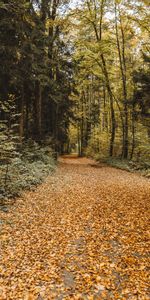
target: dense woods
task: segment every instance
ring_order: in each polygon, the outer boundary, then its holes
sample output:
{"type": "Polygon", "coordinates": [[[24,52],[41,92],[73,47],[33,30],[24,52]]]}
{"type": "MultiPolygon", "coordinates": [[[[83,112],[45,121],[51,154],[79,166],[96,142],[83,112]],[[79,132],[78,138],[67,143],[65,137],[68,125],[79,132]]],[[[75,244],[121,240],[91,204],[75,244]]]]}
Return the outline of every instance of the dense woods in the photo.
{"type": "MultiPolygon", "coordinates": [[[[37,1],[13,0],[11,1],[0,1],[0,55],[1,59],[0,70],[0,108],[1,130],[0,134],[1,144],[1,191],[3,194],[7,185],[6,181],[17,180],[18,184],[18,171],[14,179],[8,172],[9,166],[15,164],[15,171],[13,167],[13,174],[15,173],[16,167],[21,169],[21,173],[24,173],[22,169],[22,163],[26,168],[27,163],[28,151],[30,154],[28,160],[33,162],[39,159],[43,161],[42,156],[44,150],[46,156],[51,156],[51,152],[61,152],[61,146],[67,138],[67,131],[71,105],[69,97],[71,90],[72,71],[71,66],[69,45],[65,43],[63,31],[63,20],[62,11],[65,11],[66,1],[37,1]],[[46,150],[41,149],[41,157],[37,156],[37,147],[40,152],[40,149],[44,145],[48,146],[46,150]],[[60,15],[58,15],[58,10],[60,10],[60,15]]],[[[37,170],[42,173],[41,166],[36,168],[34,177],[31,172],[32,166],[29,170],[28,178],[25,183],[28,187],[28,181],[38,182],[37,178],[37,170]]],[[[24,178],[27,176],[25,171],[24,178]]],[[[10,188],[12,192],[12,185],[10,188]]]]}
{"type": "Polygon", "coordinates": [[[80,143],[80,153],[97,154],[98,156],[115,156],[127,159],[145,159],[150,160],[149,142],[150,132],[150,102],[149,95],[150,73],[149,35],[149,30],[147,6],[149,2],[143,1],[85,1],[81,8],[76,10],[72,17],[72,21],[76,29],[75,38],[75,52],[74,57],[76,64],[75,78],[77,93],[74,97],[77,104],[76,114],[78,118],[78,128],[80,143]]]}
{"type": "Polygon", "coordinates": [[[149,300],[149,241],[150,159],[150,17],[148,0],[0,0],[0,300],[149,300]]]}
{"type": "Polygon", "coordinates": [[[1,65],[0,69],[1,91],[1,100],[4,105],[13,97],[16,108],[16,112],[20,114],[18,123],[19,127],[19,132],[20,142],[31,138],[39,143],[47,137],[51,138],[55,141],[65,139],[68,120],[69,101],[68,97],[70,93],[71,69],[69,62],[69,52],[68,45],[65,45],[63,34],[61,29],[63,21],[59,16],[56,21],[57,10],[61,5],[60,1],[1,1],[1,21],[0,26],[1,50],[1,65]]]}
{"type": "Polygon", "coordinates": [[[54,153],[60,153],[75,151],[81,156],[86,155],[99,159],[113,157],[125,159],[144,164],[145,168],[149,167],[150,157],[150,101],[149,96],[150,80],[149,26],[148,1],[144,0],[134,1],[102,0],[82,1],[77,5],[77,1],[45,0],[0,0],[0,7],[0,128],[0,155],[2,190],[3,194],[10,177],[9,172],[10,166],[14,164],[22,170],[22,160],[27,164],[25,157],[30,157],[32,162],[37,160],[36,154],[37,150],[47,156],[46,161],[54,153]]]}

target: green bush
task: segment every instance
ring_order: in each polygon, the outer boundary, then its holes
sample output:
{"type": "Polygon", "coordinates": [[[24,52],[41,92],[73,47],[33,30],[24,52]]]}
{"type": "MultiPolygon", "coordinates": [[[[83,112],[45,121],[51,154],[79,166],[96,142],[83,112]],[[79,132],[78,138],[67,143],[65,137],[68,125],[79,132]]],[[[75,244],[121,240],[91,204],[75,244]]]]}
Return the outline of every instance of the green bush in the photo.
{"type": "Polygon", "coordinates": [[[19,128],[19,119],[20,115],[15,113],[16,109],[15,100],[14,96],[10,94],[7,101],[0,100],[0,112],[3,117],[0,121],[0,204],[4,203],[6,199],[14,197],[20,195],[21,191],[25,189],[29,189],[32,187],[37,185],[42,182],[47,175],[54,169],[54,162],[52,150],[49,146],[41,147],[36,143],[34,141],[30,140],[26,143],[22,145],[18,134],[19,128]]]}
{"type": "Polygon", "coordinates": [[[6,199],[18,196],[21,194],[22,190],[34,188],[32,187],[37,185],[43,182],[44,178],[50,174],[54,170],[55,166],[55,162],[53,158],[52,151],[50,147],[41,147],[36,143],[31,141],[28,143],[24,144],[20,152],[18,157],[11,159],[10,163],[6,165],[5,163],[0,165],[0,176],[1,180],[0,191],[0,200],[2,204],[6,199]],[[7,179],[6,176],[6,168],[8,168],[7,173],[7,179]]]}

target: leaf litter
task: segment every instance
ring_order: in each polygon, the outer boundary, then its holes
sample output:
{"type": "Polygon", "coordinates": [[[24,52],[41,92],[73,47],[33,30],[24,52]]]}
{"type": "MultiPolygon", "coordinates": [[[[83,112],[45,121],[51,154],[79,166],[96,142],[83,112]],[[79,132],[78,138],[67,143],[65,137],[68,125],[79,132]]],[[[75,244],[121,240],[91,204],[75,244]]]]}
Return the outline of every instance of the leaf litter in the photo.
{"type": "Polygon", "coordinates": [[[102,168],[94,168],[91,160],[84,158],[77,159],[61,157],[56,173],[49,177],[46,182],[39,186],[37,190],[24,193],[23,197],[18,199],[8,212],[0,212],[1,229],[0,234],[0,300],[43,300],[48,299],[100,300],[111,299],[126,300],[146,300],[150,299],[148,280],[149,276],[149,234],[148,227],[149,215],[150,181],[136,174],[131,174],[127,172],[102,165],[102,168]]]}

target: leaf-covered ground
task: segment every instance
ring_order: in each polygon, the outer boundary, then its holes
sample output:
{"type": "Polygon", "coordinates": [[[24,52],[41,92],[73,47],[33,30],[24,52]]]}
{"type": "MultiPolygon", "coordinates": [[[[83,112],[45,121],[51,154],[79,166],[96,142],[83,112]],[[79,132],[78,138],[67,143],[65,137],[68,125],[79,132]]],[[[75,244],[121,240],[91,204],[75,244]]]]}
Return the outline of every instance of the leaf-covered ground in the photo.
{"type": "Polygon", "coordinates": [[[55,174],[47,179],[47,182],[42,185],[34,192],[27,192],[6,212],[0,212],[0,300],[14,300],[77,299],[94,300],[113,299],[146,300],[150,299],[148,291],[149,242],[148,229],[150,186],[150,181],[138,175],[115,169],[102,165],[98,167],[89,159],[61,158],[59,166],[55,174]]]}

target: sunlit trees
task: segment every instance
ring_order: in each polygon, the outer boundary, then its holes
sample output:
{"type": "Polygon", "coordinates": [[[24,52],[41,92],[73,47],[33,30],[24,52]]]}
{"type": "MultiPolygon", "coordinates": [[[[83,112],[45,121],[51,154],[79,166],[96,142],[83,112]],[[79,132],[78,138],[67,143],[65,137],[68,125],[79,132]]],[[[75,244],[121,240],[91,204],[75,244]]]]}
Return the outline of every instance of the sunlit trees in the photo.
{"type": "MultiPolygon", "coordinates": [[[[141,66],[146,64],[143,54],[148,57],[148,47],[149,23],[147,9],[148,1],[94,0],[84,0],[79,7],[66,12],[68,1],[50,0],[35,0],[30,1],[24,0],[0,1],[0,51],[3,62],[0,66],[0,82],[1,86],[0,95],[2,101],[7,101],[8,95],[12,94],[16,100],[16,112],[20,113],[19,126],[20,142],[31,138],[39,143],[50,137],[55,151],[62,151],[63,147],[68,141],[68,127],[71,119],[77,125],[79,150],[80,155],[84,155],[91,142],[94,149],[98,152],[105,148],[105,155],[122,157],[126,159],[132,157],[136,153],[135,149],[136,131],[137,122],[141,122],[141,126],[148,126],[141,119],[137,118],[139,106],[135,102],[139,82],[136,78],[141,68],[143,74],[147,74],[146,67],[141,66]]],[[[144,103],[148,98],[146,90],[144,98],[138,98],[138,103],[144,103]]]]}
{"type": "MultiPolygon", "coordinates": [[[[148,47],[148,33],[147,2],[143,1],[135,2],[137,1],[89,1],[87,0],[75,11],[72,18],[76,29],[76,37],[74,37],[75,51],[74,58],[77,67],[75,73],[77,94],[74,95],[77,109],[75,110],[78,117],[78,138],[80,142],[79,153],[96,152],[106,156],[111,155],[118,156],[126,159],[131,158],[138,157],[138,151],[139,143],[135,143],[138,135],[138,130],[145,132],[144,126],[146,126],[147,122],[142,123],[141,119],[137,118],[138,113],[137,108],[133,100],[135,97],[137,86],[135,83],[135,75],[141,64],[144,63],[142,52],[148,47]]],[[[146,91],[147,99],[149,93],[146,91]]],[[[146,146],[148,141],[146,136],[146,146]]]]}

